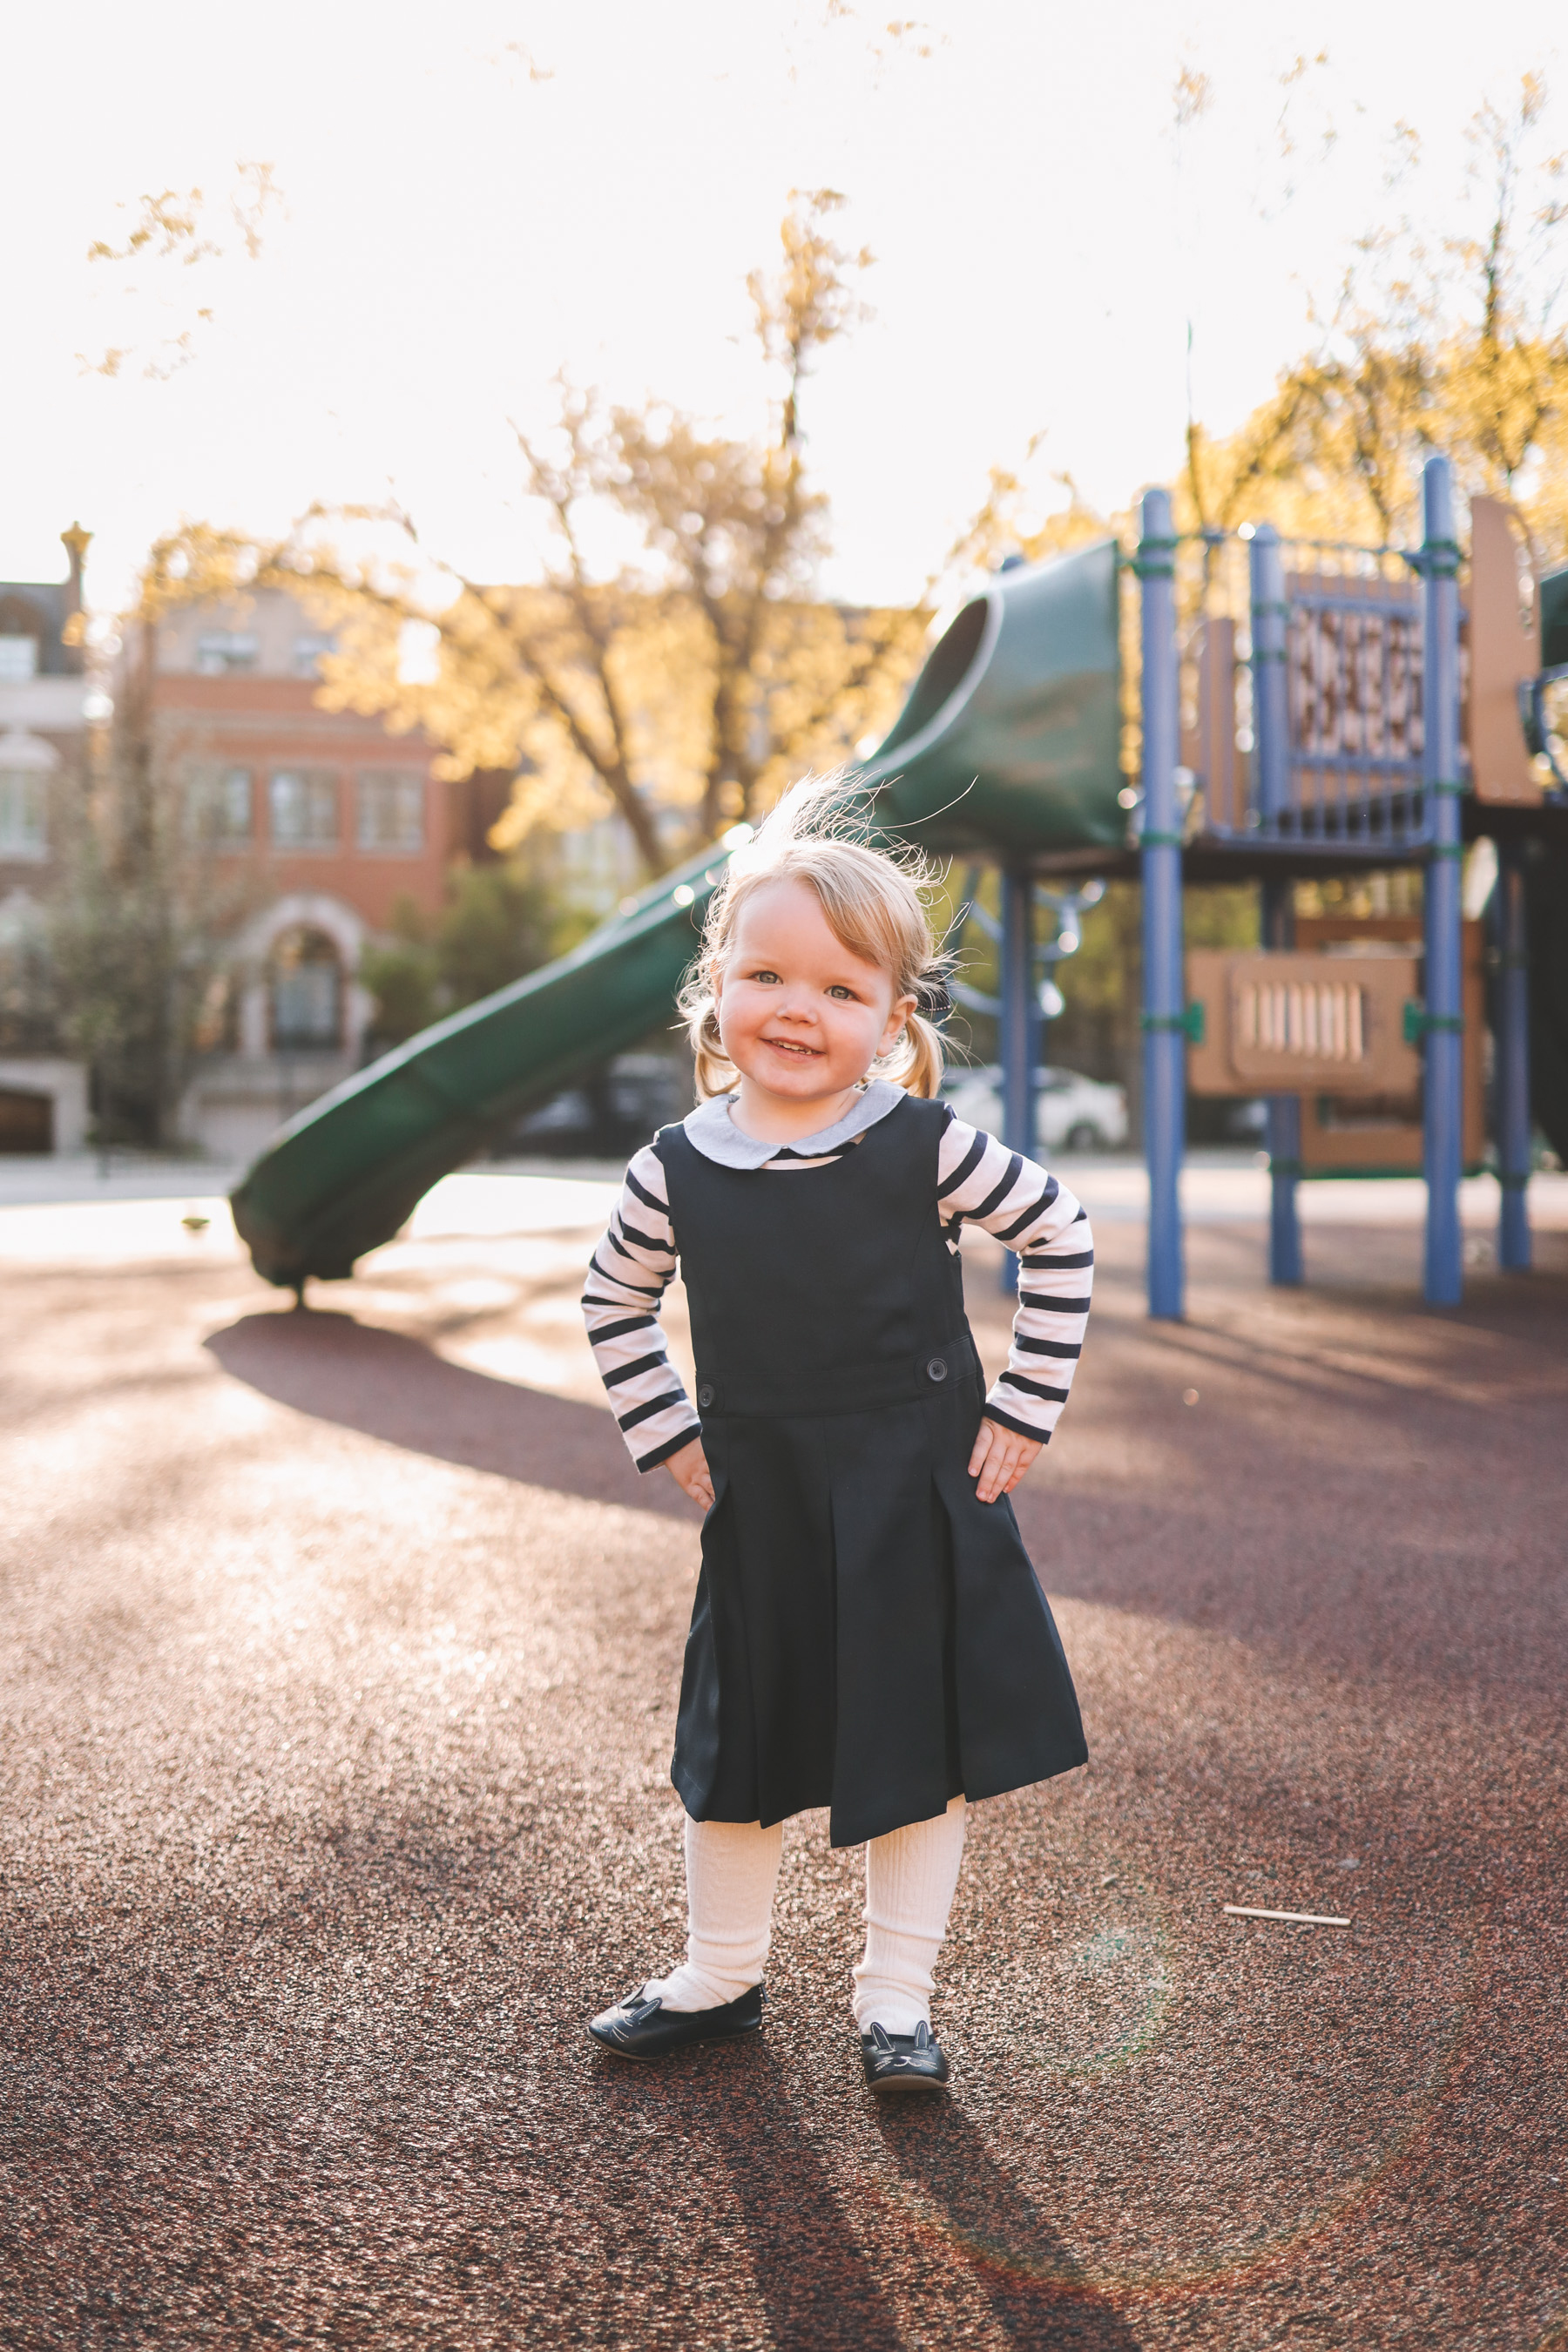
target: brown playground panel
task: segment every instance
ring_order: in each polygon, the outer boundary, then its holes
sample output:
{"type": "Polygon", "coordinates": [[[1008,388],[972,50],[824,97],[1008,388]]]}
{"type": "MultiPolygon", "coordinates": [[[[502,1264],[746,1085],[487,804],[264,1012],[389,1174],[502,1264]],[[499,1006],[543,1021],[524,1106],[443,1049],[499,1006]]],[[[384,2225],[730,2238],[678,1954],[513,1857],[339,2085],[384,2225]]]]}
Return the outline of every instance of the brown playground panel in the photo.
{"type": "MultiPolygon", "coordinates": [[[[1276,1092],[1299,1093],[1301,1106],[1301,1165],[1307,1174],[1421,1172],[1420,1054],[1404,1036],[1404,1006],[1420,995],[1422,927],[1418,916],[1298,918],[1293,952],[1192,950],[1187,959],[1188,1002],[1203,1006],[1202,1035],[1189,1049],[1188,1083],[1194,1095],[1247,1097],[1276,1092]],[[1318,1021],[1317,1051],[1281,1047],[1263,1008],[1282,991],[1298,998],[1291,1018],[1300,1034],[1302,1004],[1318,1021]]],[[[1466,1166],[1478,1166],[1485,1152],[1484,1047],[1484,940],[1479,921],[1462,926],[1464,1011],[1463,1147],[1466,1166]]]]}
{"type": "Polygon", "coordinates": [[[1399,1098],[1415,1094],[1420,1076],[1419,1054],[1405,1034],[1405,1007],[1419,992],[1419,961],[1414,954],[1324,956],[1320,952],[1194,950],[1188,960],[1188,998],[1204,1007],[1203,1035],[1192,1047],[1188,1080],[1194,1093],[1245,1096],[1331,1087],[1338,1094],[1399,1098]]]}

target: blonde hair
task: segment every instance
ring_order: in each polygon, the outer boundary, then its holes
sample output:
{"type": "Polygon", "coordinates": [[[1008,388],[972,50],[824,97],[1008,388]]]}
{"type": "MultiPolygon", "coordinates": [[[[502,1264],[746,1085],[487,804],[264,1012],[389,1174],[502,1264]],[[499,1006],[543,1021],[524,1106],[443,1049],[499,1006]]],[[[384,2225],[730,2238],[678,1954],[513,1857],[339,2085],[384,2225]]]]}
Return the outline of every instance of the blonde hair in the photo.
{"type": "MultiPolygon", "coordinates": [[[[748,899],[762,887],[787,880],[803,884],[813,892],[834,935],[849,952],[879,967],[891,982],[893,999],[922,995],[930,1005],[944,996],[945,962],[934,940],[924,897],[931,878],[924,861],[913,851],[894,853],[867,845],[867,816],[848,801],[842,777],[805,778],[784,795],[752,838],[734,850],[707,911],[700,950],[677,1000],[694,1052],[698,1092],[705,1098],[731,1091],[739,1075],[723,1051],[718,1019],[718,982],[733,947],[741,913],[748,899]]],[[[933,1023],[914,1011],[890,1052],[874,1061],[870,1070],[926,1098],[939,1092],[943,1065],[942,1038],[933,1023]]]]}

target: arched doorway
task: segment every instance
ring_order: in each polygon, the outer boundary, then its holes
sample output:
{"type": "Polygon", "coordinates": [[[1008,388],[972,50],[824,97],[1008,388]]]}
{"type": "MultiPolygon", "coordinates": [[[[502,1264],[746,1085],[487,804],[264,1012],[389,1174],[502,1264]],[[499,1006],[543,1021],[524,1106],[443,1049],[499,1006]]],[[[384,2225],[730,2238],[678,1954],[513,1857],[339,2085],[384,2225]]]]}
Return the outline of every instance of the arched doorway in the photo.
{"type": "Polygon", "coordinates": [[[281,933],[273,945],[268,961],[269,1026],[272,1049],[279,1053],[337,1052],[342,1042],[343,974],[342,961],[334,941],[322,930],[300,924],[281,933]]]}
{"type": "Polygon", "coordinates": [[[50,1154],[56,1149],[53,1097],[47,1093],[0,1084],[0,1154],[50,1154]]]}

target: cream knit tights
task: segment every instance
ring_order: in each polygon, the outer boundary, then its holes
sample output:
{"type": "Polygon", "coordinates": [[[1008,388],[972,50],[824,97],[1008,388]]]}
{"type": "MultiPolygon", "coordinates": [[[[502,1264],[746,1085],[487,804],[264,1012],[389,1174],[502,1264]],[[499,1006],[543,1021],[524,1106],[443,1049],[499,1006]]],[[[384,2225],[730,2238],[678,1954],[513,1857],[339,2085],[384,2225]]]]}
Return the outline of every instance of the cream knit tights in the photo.
{"type": "Polygon", "coordinates": [[[890,2033],[911,2034],[919,2022],[929,2022],[935,1962],[945,1934],[963,1849],[966,1811],[963,1796],[951,1800],[945,1813],[869,1842],[867,1848],[867,1943],[864,1956],[854,1970],[856,2022],[863,2033],[879,2022],[890,2033]]]}
{"type": "Polygon", "coordinates": [[[685,1817],[685,1854],[689,1917],[687,1960],[664,1979],[651,1980],[646,1990],[673,2011],[692,2011],[727,2004],[762,1979],[770,1938],[771,1909],[782,1852],[782,1823],[764,1830],[756,1823],[699,1822],[685,1817]]]}
{"type": "MultiPolygon", "coordinates": [[[[861,2032],[879,2021],[889,2032],[906,2034],[929,2019],[935,1961],[943,1939],[963,1852],[966,1810],[962,1796],[952,1801],[945,1813],[869,1842],[867,1848],[867,1945],[855,1971],[854,2012],[861,2032]]],[[[684,1827],[689,1926],[685,1964],[647,1988],[671,2010],[689,2011],[726,2004],[762,1979],[768,1949],[772,1903],[782,1851],[782,1825],[697,1823],[688,1818],[684,1827]]]]}

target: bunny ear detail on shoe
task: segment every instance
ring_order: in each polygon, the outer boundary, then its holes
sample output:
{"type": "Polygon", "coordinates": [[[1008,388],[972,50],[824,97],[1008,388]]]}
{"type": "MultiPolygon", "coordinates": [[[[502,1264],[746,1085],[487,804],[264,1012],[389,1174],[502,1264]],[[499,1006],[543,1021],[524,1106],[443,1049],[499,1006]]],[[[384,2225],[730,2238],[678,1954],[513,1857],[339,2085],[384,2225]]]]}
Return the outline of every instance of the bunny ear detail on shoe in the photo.
{"type": "Polygon", "coordinates": [[[922,2020],[912,2035],[891,2034],[877,2022],[859,2039],[867,2084],[874,2095],[940,2092],[949,2084],[948,2063],[928,2025],[922,2020]]]}
{"type": "Polygon", "coordinates": [[[666,2010],[659,1996],[648,1994],[646,1983],[613,2007],[592,2019],[587,2029],[595,2042],[620,2057],[645,2061],[662,2057],[680,2048],[706,2041],[729,2038],[758,2030],[762,2021],[763,1988],[758,1983],[728,2004],[699,2011],[666,2010]]]}

